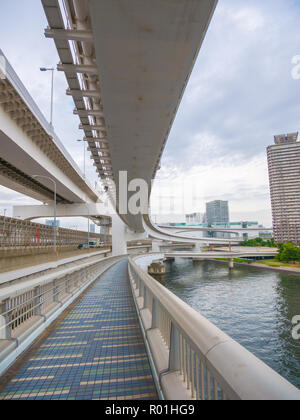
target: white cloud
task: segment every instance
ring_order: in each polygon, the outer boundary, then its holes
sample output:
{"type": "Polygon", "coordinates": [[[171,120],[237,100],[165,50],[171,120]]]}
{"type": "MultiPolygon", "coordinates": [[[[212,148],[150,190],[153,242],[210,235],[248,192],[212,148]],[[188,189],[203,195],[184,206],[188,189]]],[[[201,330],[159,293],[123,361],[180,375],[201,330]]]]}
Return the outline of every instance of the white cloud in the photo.
{"type": "Polygon", "coordinates": [[[244,7],[246,8],[241,9],[234,13],[233,11],[232,15],[232,19],[238,24],[240,30],[250,32],[256,31],[260,29],[264,28],[265,22],[265,20],[263,16],[260,11],[254,8],[248,7],[244,7]]]}
{"type": "Polygon", "coordinates": [[[167,167],[165,167],[164,172],[154,185],[152,201],[152,212],[156,214],[164,214],[172,212],[176,214],[183,214],[193,212],[205,212],[205,203],[212,200],[217,199],[228,200],[230,205],[230,210],[233,217],[236,218],[238,214],[243,214],[245,219],[247,214],[252,215],[263,215],[263,220],[258,221],[270,224],[271,218],[269,200],[269,195],[268,176],[266,158],[264,154],[260,154],[247,161],[243,160],[241,156],[235,155],[229,162],[225,159],[219,158],[212,164],[208,165],[198,165],[188,169],[183,172],[178,171],[175,177],[171,167],[170,172],[171,176],[167,176],[167,167]]]}

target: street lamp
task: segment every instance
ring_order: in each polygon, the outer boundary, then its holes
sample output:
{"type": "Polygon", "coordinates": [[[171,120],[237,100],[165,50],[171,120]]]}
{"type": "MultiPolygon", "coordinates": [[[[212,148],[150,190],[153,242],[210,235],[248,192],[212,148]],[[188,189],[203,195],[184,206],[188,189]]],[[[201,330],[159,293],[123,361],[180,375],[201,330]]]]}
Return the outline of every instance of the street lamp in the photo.
{"type": "Polygon", "coordinates": [[[90,247],[90,213],[88,205],[86,205],[86,207],[88,211],[88,250],[90,247]]]}
{"type": "Polygon", "coordinates": [[[51,103],[50,120],[50,124],[53,129],[53,105],[54,87],[54,73],[55,69],[53,68],[48,68],[42,67],[41,66],[40,71],[44,72],[49,71],[53,72],[52,73],[51,91],[51,103]]]}
{"type": "Polygon", "coordinates": [[[56,183],[53,179],[47,176],[37,175],[33,175],[32,178],[42,178],[50,180],[54,185],[54,240],[53,238],[54,244],[54,252],[56,252],[56,216],[56,189],[57,191],[56,183]]]}
{"type": "Polygon", "coordinates": [[[83,142],[84,150],[84,180],[86,177],[86,167],[85,163],[86,159],[85,154],[86,156],[85,145],[85,141],[80,139],[76,140],[79,142],[83,142]]]}

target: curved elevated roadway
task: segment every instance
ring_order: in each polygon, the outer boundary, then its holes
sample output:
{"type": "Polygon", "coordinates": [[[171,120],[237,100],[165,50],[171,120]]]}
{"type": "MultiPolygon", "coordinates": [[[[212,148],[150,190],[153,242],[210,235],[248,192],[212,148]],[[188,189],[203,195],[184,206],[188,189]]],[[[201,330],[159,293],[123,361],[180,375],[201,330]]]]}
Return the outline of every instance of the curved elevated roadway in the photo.
{"type": "Polygon", "coordinates": [[[45,178],[34,178],[33,175],[41,175],[50,177],[56,182],[57,190],[57,202],[62,204],[81,203],[88,201],[95,203],[100,199],[97,192],[86,180],[78,167],[57,136],[20,80],[1,50],[0,55],[4,63],[5,71],[5,77],[0,79],[0,144],[1,148],[0,165],[0,184],[6,187],[48,204],[53,204],[54,188],[53,182],[45,178]]]}
{"type": "MultiPolygon", "coordinates": [[[[118,181],[120,171],[126,171],[128,180],[139,179],[146,181],[151,194],[151,181],[155,176],[160,164],[160,160],[181,99],[217,3],[216,0],[120,0],[65,0],[65,10],[61,10],[58,0],[42,0],[49,26],[45,32],[46,37],[53,38],[61,61],[57,70],[64,71],[69,87],[66,94],[73,96],[75,107],[74,113],[80,117],[80,126],[84,131],[94,164],[102,181],[107,183],[111,198],[119,189],[118,181]]],[[[142,214],[122,214],[118,200],[116,206],[123,221],[137,234],[146,231],[142,214]]],[[[147,232],[151,229],[154,236],[163,235],[149,222],[147,232]]],[[[178,240],[182,238],[164,232],[165,238],[178,240]]],[[[133,193],[128,193],[129,200],[133,193]]]]}

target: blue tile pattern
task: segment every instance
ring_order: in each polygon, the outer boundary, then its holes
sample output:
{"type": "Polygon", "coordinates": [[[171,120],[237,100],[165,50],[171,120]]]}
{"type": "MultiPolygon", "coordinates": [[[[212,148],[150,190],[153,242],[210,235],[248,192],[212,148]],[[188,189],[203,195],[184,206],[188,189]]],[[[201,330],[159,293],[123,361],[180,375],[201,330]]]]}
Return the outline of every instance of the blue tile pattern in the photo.
{"type": "Polygon", "coordinates": [[[112,267],[95,283],[51,333],[38,349],[11,380],[0,393],[0,400],[8,399],[15,400],[43,400],[52,399],[83,400],[102,399],[121,400],[158,399],[130,288],[127,270],[128,260],[124,259],[112,267]]]}

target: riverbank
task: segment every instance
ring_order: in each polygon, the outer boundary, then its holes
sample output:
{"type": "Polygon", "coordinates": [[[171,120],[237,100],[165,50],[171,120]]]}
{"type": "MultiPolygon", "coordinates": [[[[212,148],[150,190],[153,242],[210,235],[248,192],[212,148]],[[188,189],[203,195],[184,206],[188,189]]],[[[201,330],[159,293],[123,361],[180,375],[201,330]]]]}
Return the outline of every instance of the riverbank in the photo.
{"type": "MultiPolygon", "coordinates": [[[[234,262],[235,267],[236,266],[242,266],[251,267],[259,269],[262,269],[274,271],[288,273],[293,274],[300,275],[300,268],[294,267],[281,266],[275,267],[260,263],[254,262],[256,263],[250,263],[234,262]]],[[[229,262],[227,262],[223,260],[217,259],[209,259],[209,261],[211,261],[225,264],[229,262]]]]}

